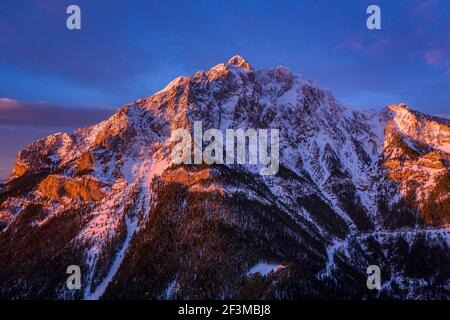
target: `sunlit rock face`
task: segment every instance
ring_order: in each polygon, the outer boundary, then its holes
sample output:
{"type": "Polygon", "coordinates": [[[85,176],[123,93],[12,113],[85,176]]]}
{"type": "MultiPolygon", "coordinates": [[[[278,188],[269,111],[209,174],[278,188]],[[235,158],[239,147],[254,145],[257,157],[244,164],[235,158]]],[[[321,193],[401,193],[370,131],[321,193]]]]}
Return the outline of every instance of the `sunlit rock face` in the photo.
{"type": "Polygon", "coordinates": [[[385,126],[384,153],[384,166],[387,170],[389,178],[398,183],[398,189],[403,198],[404,203],[416,212],[416,214],[428,224],[439,225],[450,225],[450,178],[449,174],[450,162],[450,121],[416,112],[410,109],[403,104],[388,107],[385,112],[390,116],[385,126]]]}
{"type": "Polygon", "coordinates": [[[56,175],[49,175],[39,183],[38,190],[45,196],[52,200],[61,201],[61,198],[66,197],[74,199],[78,198],[84,201],[99,201],[105,196],[101,189],[100,180],[86,176],[72,179],[56,175]]]}
{"type": "Polygon", "coordinates": [[[219,64],[209,70],[175,79],[159,92],[126,105],[110,118],[92,127],[80,129],[71,134],[57,133],[33,143],[20,152],[10,177],[0,189],[0,298],[96,299],[100,298],[183,299],[262,298],[287,299],[310,298],[382,298],[413,299],[450,297],[449,203],[450,121],[420,113],[402,104],[389,106],[378,112],[350,110],[337,101],[330,92],[321,89],[312,82],[284,67],[255,71],[243,57],[235,56],[226,64],[219,64]],[[275,176],[261,176],[255,165],[176,165],[171,163],[172,133],[181,127],[193,132],[195,121],[202,121],[203,129],[278,129],[280,133],[280,168],[275,176]],[[67,265],[80,265],[83,274],[82,290],[72,291],[65,286],[67,265]],[[383,276],[382,291],[369,291],[366,286],[367,266],[380,265],[383,276]],[[261,273],[249,272],[261,266],[276,266],[261,273]]]}

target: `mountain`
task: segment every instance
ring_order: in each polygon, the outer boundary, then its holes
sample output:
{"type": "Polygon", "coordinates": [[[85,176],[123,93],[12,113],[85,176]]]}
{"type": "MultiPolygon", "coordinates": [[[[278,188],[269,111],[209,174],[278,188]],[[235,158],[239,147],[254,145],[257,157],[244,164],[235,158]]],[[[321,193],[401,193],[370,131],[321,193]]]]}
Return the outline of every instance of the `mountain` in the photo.
{"type": "Polygon", "coordinates": [[[57,133],[32,143],[18,154],[11,176],[0,189],[0,297],[6,299],[46,298],[51,299],[266,299],[335,298],[450,299],[450,120],[415,111],[403,104],[389,106],[379,112],[350,110],[338,102],[331,93],[316,86],[313,82],[283,67],[255,71],[245,59],[235,56],[226,64],[175,79],[154,95],[127,104],[108,119],[94,126],[77,130],[73,134],[57,133]],[[170,161],[174,141],[170,138],[175,129],[183,128],[193,132],[194,121],[202,121],[203,130],[237,128],[279,129],[281,153],[277,175],[259,175],[258,165],[244,164],[174,164],[170,161]],[[82,276],[82,290],[69,290],[66,286],[68,265],[79,265],[82,276]],[[378,265],[381,271],[381,290],[368,290],[366,272],[369,265],[378,265]]]}

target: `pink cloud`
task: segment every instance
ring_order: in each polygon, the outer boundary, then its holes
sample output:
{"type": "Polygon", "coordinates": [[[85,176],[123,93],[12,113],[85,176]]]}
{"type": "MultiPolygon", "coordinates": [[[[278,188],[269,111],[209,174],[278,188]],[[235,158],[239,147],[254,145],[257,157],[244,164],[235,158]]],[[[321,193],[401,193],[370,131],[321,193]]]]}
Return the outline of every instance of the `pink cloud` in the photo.
{"type": "Polygon", "coordinates": [[[0,98],[0,112],[6,110],[10,110],[20,108],[20,103],[17,101],[13,99],[7,98],[0,98]]]}
{"type": "Polygon", "coordinates": [[[442,49],[441,48],[437,48],[430,51],[426,51],[424,54],[426,61],[429,65],[436,65],[440,63],[442,61],[443,57],[444,54],[442,49]]]}

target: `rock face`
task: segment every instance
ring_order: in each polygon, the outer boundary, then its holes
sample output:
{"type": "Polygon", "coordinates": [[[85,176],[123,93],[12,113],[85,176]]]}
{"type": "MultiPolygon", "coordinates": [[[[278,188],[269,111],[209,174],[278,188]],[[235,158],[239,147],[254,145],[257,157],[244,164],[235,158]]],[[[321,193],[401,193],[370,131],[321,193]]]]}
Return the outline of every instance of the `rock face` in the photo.
{"type": "Polygon", "coordinates": [[[390,298],[397,299],[450,298],[450,193],[450,121],[419,113],[402,104],[390,106],[378,112],[349,110],[336,101],[332,94],[317,87],[313,82],[283,67],[255,71],[245,59],[235,56],[227,63],[197,73],[192,77],[179,77],[158,93],[126,105],[109,119],[92,127],[78,130],[74,134],[58,133],[33,143],[19,153],[12,175],[0,190],[0,298],[89,299],[107,298],[176,299],[266,298],[285,299],[312,298],[390,298]],[[280,133],[280,168],[275,176],[261,176],[256,165],[171,165],[172,132],[180,127],[192,131],[194,121],[202,121],[203,129],[276,128],[280,133]],[[366,288],[367,266],[376,264],[382,269],[382,290],[371,291],[366,288]],[[66,286],[66,267],[75,264],[82,269],[82,290],[69,290],[66,286]],[[281,266],[264,275],[248,272],[263,263],[281,266]]]}
{"type": "Polygon", "coordinates": [[[388,177],[398,183],[400,193],[404,196],[403,198],[409,208],[415,208],[416,214],[428,224],[439,225],[448,225],[450,221],[450,201],[449,197],[450,183],[449,177],[450,151],[450,122],[443,119],[427,116],[409,109],[406,105],[389,106],[387,112],[391,114],[385,128],[384,149],[384,166],[388,171],[388,177]]]}
{"type": "Polygon", "coordinates": [[[69,197],[73,199],[79,198],[84,201],[99,201],[105,196],[101,189],[100,180],[86,176],[72,179],[56,175],[49,175],[38,184],[38,190],[45,196],[52,200],[61,201],[61,198],[65,197],[69,197]]]}

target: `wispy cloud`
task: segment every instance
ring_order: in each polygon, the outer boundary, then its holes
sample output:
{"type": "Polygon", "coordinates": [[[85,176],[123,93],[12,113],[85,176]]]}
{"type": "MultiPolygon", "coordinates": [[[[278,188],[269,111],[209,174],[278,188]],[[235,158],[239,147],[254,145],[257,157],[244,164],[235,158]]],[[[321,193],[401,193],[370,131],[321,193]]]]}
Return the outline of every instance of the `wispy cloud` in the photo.
{"type": "Polygon", "coordinates": [[[0,127],[42,127],[75,128],[87,126],[96,123],[105,119],[113,113],[114,109],[100,109],[78,108],[68,108],[52,105],[45,102],[28,102],[20,101],[9,98],[0,98],[0,127]]]}
{"type": "Polygon", "coordinates": [[[411,14],[417,16],[421,16],[427,18],[431,18],[432,16],[431,12],[430,11],[431,8],[439,3],[439,0],[423,0],[425,1],[420,1],[417,5],[413,6],[411,10],[411,14]]]}
{"type": "Polygon", "coordinates": [[[448,19],[448,2],[436,0],[411,0],[411,3],[400,5],[406,9],[400,19],[388,17],[388,12],[383,18],[382,30],[375,32],[366,30],[348,34],[346,39],[341,39],[337,48],[356,55],[362,59],[375,60],[383,60],[386,64],[393,63],[394,68],[403,63],[418,63],[419,67],[428,66],[427,70],[441,71],[446,78],[450,67],[450,38],[448,34],[450,27],[450,23],[448,19]]]}
{"type": "Polygon", "coordinates": [[[382,37],[369,37],[362,33],[358,33],[353,36],[347,40],[342,41],[338,46],[339,49],[345,49],[361,53],[370,55],[375,57],[379,57],[385,55],[390,47],[393,43],[392,39],[386,36],[382,37]]]}
{"type": "Polygon", "coordinates": [[[425,60],[428,65],[438,67],[444,70],[444,75],[449,77],[450,63],[450,37],[448,37],[443,39],[440,43],[430,43],[428,48],[424,51],[423,56],[425,60]]]}
{"type": "Polygon", "coordinates": [[[36,140],[58,131],[64,131],[71,132],[77,128],[84,127],[97,123],[108,118],[115,111],[112,109],[91,109],[83,107],[77,108],[71,108],[53,105],[41,101],[31,102],[21,101],[5,97],[0,99],[0,135],[1,139],[0,168],[0,179],[6,179],[9,175],[10,171],[13,166],[15,157],[20,150],[29,144],[36,140]]]}
{"type": "Polygon", "coordinates": [[[439,48],[428,51],[427,50],[424,54],[426,61],[429,65],[436,65],[442,62],[444,54],[443,49],[439,48]]]}

